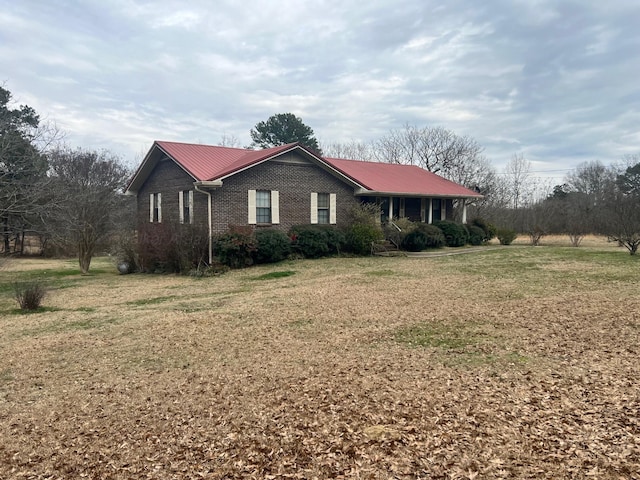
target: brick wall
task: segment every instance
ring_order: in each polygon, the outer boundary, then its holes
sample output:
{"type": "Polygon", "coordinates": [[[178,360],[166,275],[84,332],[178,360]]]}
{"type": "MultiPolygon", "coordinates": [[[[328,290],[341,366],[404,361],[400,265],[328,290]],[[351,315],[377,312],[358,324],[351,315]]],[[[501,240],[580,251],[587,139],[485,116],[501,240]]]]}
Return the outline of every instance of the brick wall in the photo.
{"type": "MultiPolygon", "coordinates": [[[[212,191],[212,225],[214,233],[221,233],[227,230],[230,225],[248,225],[248,190],[279,190],[280,224],[272,227],[286,231],[293,225],[310,224],[310,192],[336,193],[336,218],[338,226],[346,224],[348,211],[358,202],[351,187],[316,165],[312,164],[295,154],[289,154],[247,169],[224,180],[222,187],[212,191]]],[[[162,223],[179,222],[179,201],[178,192],[182,190],[193,190],[193,179],[171,160],[161,161],[139,191],[137,199],[138,223],[142,225],[149,223],[149,194],[154,193],[162,193],[162,223]]],[[[207,227],[207,195],[196,191],[194,195],[194,223],[207,227]]]]}
{"type": "MultiPolygon", "coordinates": [[[[161,193],[162,203],[162,223],[179,223],[179,192],[185,190],[194,190],[193,178],[171,160],[166,160],[159,163],[138,192],[137,201],[138,225],[149,224],[150,194],[161,193]]],[[[207,196],[198,192],[194,192],[194,223],[200,223],[207,224],[207,196]]]]}
{"type": "Polygon", "coordinates": [[[213,226],[214,232],[223,232],[231,225],[246,225],[248,221],[248,190],[277,190],[279,194],[279,202],[280,224],[272,227],[287,231],[292,225],[310,224],[310,192],[336,193],[336,220],[338,226],[346,224],[348,211],[358,202],[351,187],[316,165],[305,162],[296,162],[295,158],[279,157],[279,160],[271,160],[246,170],[224,180],[222,188],[213,191],[212,198],[213,226]]]}

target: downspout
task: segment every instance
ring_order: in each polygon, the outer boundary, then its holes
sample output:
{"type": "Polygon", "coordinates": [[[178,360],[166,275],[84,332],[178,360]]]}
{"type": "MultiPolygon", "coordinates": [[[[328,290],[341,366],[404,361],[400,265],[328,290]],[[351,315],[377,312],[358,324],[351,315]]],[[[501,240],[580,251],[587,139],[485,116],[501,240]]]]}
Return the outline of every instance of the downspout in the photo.
{"type": "Polygon", "coordinates": [[[222,187],[222,181],[216,182],[194,182],[194,186],[195,190],[199,192],[207,195],[208,199],[208,243],[208,262],[210,266],[213,261],[212,236],[212,203],[211,192],[204,189],[198,187],[212,188],[210,189],[222,187]]]}

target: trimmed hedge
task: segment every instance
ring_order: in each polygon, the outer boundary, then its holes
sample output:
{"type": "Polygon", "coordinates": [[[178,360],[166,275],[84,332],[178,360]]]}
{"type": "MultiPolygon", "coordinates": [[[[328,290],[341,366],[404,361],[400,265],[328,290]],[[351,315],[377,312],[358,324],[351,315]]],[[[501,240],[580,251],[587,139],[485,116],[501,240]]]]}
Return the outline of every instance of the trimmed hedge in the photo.
{"type": "Polygon", "coordinates": [[[451,221],[443,220],[432,223],[433,225],[439,228],[442,232],[444,234],[446,245],[450,247],[462,247],[467,243],[468,237],[467,231],[463,225],[451,221]]]}
{"type": "Polygon", "coordinates": [[[471,220],[470,225],[478,227],[482,229],[484,233],[483,239],[483,243],[487,243],[496,236],[496,227],[480,217],[477,217],[471,220]]]}
{"type": "Polygon", "coordinates": [[[255,232],[255,237],[257,245],[257,249],[254,253],[254,257],[255,263],[274,263],[286,259],[291,252],[291,240],[284,232],[274,229],[262,229],[255,232]]]}
{"type": "Polygon", "coordinates": [[[316,225],[298,225],[291,228],[289,233],[291,240],[291,245],[293,250],[307,258],[319,258],[328,255],[330,251],[329,246],[329,238],[327,233],[323,227],[316,225]]]}
{"type": "Polygon", "coordinates": [[[446,241],[443,233],[441,229],[434,225],[428,224],[418,224],[417,229],[425,234],[427,241],[426,248],[440,248],[446,245],[446,241]]]}
{"type": "Polygon", "coordinates": [[[517,237],[517,233],[513,230],[505,228],[501,229],[498,229],[496,233],[501,245],[510,245],[517,237]]]}
{"type": "Polygon", "coordinates": [[[373,243],[384,239],[384,235],[382,229],[379,225],[367,224],[354,224],[349,227],[346,233],[346,248],[351,252],[357,255],[370,255],[372,246],[373,243]]]}
{"type": "Polygon", "coordinates": [[[431,248],[439,248],[445,245],[445,239],[441,230],[433,225],[423,224],[418,224],[416,228],[405,236],[401,245],[404,250],[416,252],[431,248]]]}
{"type": "Polygon", "coordinates": [[[483,229],[475,225],[467,225],[466,227],[468,234],[468,242],[470,245],[477,246],[482,245],[485,241],[485,233],[483,229]]]}
{"type": "Polygon", "coordinates": [[[216,236],[213,240],[213,251],[221,263],[232,268],[243,268],[253,264],[253,256],[257,249],[257,242],[251,227],[231,227],[228,233],[216,236]]]}

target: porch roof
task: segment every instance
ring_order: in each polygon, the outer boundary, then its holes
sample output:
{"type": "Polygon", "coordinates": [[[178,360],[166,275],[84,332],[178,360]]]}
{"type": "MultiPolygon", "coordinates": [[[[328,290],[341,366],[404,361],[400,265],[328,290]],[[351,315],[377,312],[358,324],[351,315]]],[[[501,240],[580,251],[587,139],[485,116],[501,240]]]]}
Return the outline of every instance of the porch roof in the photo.
{"type": "Polygon", "coordinates": [[[401,196],[405,195],[412,196],[430,196],[464,198],[481,198],[482,195],[463,186],[413,165],[405,165],[330,158],[323,159],[340,172],[364,186],[367,189],[357,193],[364,195],[379,194],[401,196]]]}

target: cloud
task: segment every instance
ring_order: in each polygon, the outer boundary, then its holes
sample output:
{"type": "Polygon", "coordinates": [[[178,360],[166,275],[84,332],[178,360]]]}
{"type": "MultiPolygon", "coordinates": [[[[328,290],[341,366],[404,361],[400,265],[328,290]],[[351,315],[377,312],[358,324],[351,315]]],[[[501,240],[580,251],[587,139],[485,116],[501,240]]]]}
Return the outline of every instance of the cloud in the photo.
{"type": "Polygon", "coordinates": [[[292,112],[302,117],[324,141],[373,140],[405,124],[440,125],[477,139],[496,166],[504,165],[514,152],[525,152],[537,163],[570,167],[585,160],[616,161],[622,154],[640,151],[638,132],[640,101],[636,80],[640,75],[637,53],[640,49],[640,6],[630,0],[607,3],[504,0],[486,3],[471,1],[374,0],[358,4],[336,0],[237,2],[229,0],[219,2],[164,0],[153,2],[114,0],[97,3],[70,2],[60,6],[27,0],[8,4],[0,14],[0,57],[6,88],[68,130],[67,140],[88,148],[109,146],[125,157],[136,156],[156,138],[215,143],[225,134],[238,136],[242,144],[249,144],[248,130],[274,113],[292,112]]]}

